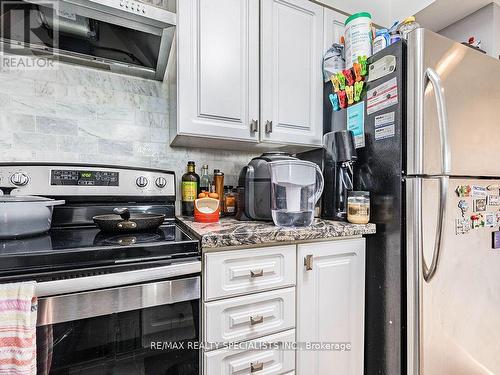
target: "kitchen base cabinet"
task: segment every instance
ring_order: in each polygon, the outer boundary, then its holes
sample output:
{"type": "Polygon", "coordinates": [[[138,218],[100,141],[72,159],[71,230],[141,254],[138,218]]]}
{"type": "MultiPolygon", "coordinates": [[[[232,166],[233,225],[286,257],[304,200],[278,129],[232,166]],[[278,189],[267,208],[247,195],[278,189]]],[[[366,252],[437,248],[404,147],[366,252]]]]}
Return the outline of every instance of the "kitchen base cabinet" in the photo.
{"type": "Polygon", "coordinates": [[[328,374],[363,375],[364,337],[364,294],[365,272],[365,239],[352,239],[327,242],[304,244],[298,245],[297,304],[297,341],[315,343],[337,343],[347,349],[347,345],[351,346],[350,350],[318,350],[311,351],[297,350],[297,374],[308,375],[324,375],[328,374]]]}
{"type": "Polygon", "coordinates": [[[240,375],[253,373],[267,375],[283,375],[292,372],[295,368],[295,352],[286,347],[286,343],[290,344],[295,342],[295,331],[294,329],[242,344],[242,348],[235,349],[225,348],[204,353],[204,375],[240,375]]]}

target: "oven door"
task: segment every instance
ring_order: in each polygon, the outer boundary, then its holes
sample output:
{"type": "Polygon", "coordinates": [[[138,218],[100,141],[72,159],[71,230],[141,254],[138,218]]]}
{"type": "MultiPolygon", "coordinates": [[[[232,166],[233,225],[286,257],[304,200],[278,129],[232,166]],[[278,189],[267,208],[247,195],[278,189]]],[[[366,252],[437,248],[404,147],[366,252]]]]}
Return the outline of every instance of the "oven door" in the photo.
{"type": "MultiPolygon", "coordinates": [[[[104,276],[116,285],[102,289],[68,293],[38,298],[37,337],[37,360],[38,374],[133,375],[168,375],[172,374],[199,375],[199,352],[196,346],[199,340],[200,314],[200,273],[179,274],[179,266],[174,273],[168,266],[152,269],[42,283],[37,285],[37,294],[41,295],[63,290],[65,285],[73,291],[77,281],[83,290],[92,284],[100,286],[104,276]],[[158,279],[159,274],[173,276],[166,279],[158,279]],[[135,283],[148,278],[148,273],[151,280],[135,283]]],[[[199,268],[199,262],[190,262],[186,269],[194,270],[199,268]]]]}

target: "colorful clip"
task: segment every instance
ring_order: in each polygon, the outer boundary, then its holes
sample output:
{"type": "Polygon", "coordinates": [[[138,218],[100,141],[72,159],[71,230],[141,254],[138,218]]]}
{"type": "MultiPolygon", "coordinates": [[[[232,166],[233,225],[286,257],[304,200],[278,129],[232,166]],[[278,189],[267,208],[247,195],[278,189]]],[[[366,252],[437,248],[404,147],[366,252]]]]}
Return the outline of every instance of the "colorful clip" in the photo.
{"type": "Polygon", "coordinates": [[[340,106],[339,99],[337,95],[338,94],[329,94],[329,98],[332,105],[334,111],[338,111],[340,110],[340,106]]]}
{"type": "Polygon", "coordinates": [[[339,87],[340,91],[343,90],[345,90],[346,83],[346,79],[342,72],[338,72],[337,75],[337,77],[339,81],[339,87]]]}
{"type": "Polygon", "coordinates": [[[363,77],[361,73],[361,64],[357,63],[354,63],[353,66],[353,68],[355,76],[355,81],[358,82],[363,80],[363,77]]]}
{"type": "Polygon", "coordinates": [[[358,82],[355,82],[354,87],[354,99],[357,103],[358,102],[361,100],[361,94],[364,86],[364,82],[362,81],[358,82]]]}
{"type": "Polygon", "coordinates": [[[330,79],[332,83],[334,90],[335,94],[336,93],[340,91],[340,82],[337,75],[336,74],[332,74],[334,75],[331,75],[330,79]]]}
{"type": "Polygon", "coordinates": [[[340,105],[340,108],[346,108],[347,106],[347,98],[346,93],[345,91],[341,91],[337,94],[338,96],[339,101],[340,105]]]}
{"type": "Polygon", "coordinates": [[[368,74],[367,65],[367,57],[365,56],[358,56],[358,62],[361,66],[361,74],[363,77],[367,75],[368,74]]]}
{"type": "Polygon", "coordinates": [[[346,93],[348,100],[348,105],[352,105],[354,102],[354,87],[352,86],[346,86],[346,93]]]}
{"type": "Polygon", "coordinates": [[[355,80],[352,74],[352,70],[350,69],[345,69],[347,70],[343,70],[343,75],[345,76],[347,83],[348,86],[353,86],[355,81],[355,80]]]}

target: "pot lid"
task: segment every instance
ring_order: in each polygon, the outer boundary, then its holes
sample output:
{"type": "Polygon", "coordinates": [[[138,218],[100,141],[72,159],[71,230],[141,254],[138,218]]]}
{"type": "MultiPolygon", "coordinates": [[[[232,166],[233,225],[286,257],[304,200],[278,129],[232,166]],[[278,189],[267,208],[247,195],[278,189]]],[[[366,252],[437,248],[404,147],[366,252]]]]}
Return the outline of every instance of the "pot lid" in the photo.
{"type": "Polygon", "coordinates": [[[0,203],[7,203],[36,202],[40,202],[53,201],[53,199],[42,197],[35,196],[7,195],[0,195],[0,203]]]}

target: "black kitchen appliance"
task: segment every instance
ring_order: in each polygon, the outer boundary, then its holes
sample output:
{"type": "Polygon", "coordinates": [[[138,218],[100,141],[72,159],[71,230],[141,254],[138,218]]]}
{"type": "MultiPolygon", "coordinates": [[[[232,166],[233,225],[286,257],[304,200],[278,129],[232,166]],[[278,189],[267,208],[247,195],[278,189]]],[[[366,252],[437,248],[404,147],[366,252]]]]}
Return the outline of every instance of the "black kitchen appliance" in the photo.
{"type": "Polygon", "coordinates": [[[36,294],[38,298],[37,337],[37,361],[39,373],[56,374],[80,373],[91,374],[178,374],[199,375],[199,353],[194,344],[199,341],[200,315],[200,274],[201,268],[199,242],[188,235],[175,223],[175,175],[171,171],[71,164],[51,165],[50,164],[0,164],[0,185],[14,188],[13,195],[41,195],[53,198],[64,199],[67,203],[55,209],[51,230],[39,236],[0,241],[0,283],[36,280],[36,294]],[[110,233],[101,231],[92,221],[93,216],[112,213],[114,208],[126,208],[133,214],[157,214],[166,216],[163,224],[152,230],[133,233],[110,233]]]}
{"type": "Polygon", "coordinates": [[[323,173],[325,181],[325,186],[322,200],[321,217],[328,219],[347,221],[347,206],[348,192],[354,190],[354,167],[357,157],[352,131],[342,130],[338,131],[326,133],[324,137],[324,160],[323,173]]]}
{"type": "Polygon", "coordinates": [[[236,219],[241,220],[257,220],[272,221],[271,208],[271,177],[268,163],[275,161],[286,160],[296,160],[296,158],[285,152],[266,152],[260,156],[252,159],[247,166],[244,167],[240,173],[238,183],[238,210],[236,214],[236,219]]]}

